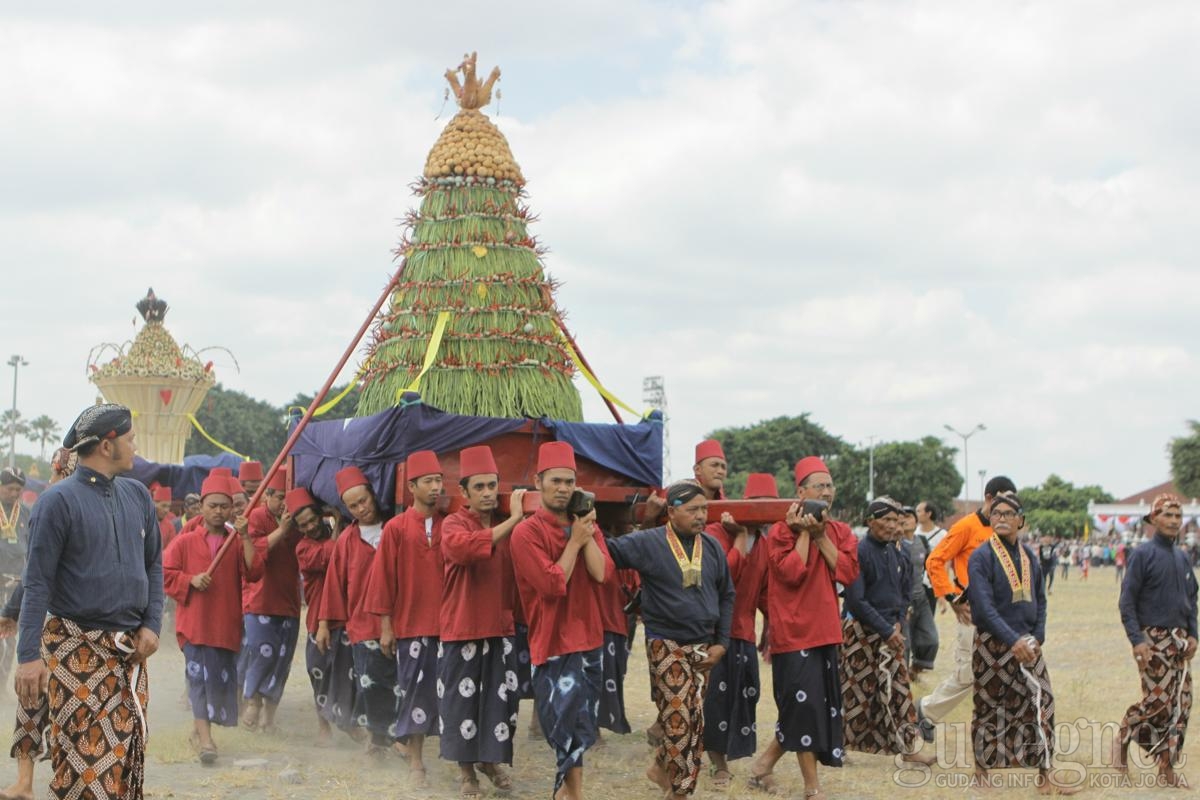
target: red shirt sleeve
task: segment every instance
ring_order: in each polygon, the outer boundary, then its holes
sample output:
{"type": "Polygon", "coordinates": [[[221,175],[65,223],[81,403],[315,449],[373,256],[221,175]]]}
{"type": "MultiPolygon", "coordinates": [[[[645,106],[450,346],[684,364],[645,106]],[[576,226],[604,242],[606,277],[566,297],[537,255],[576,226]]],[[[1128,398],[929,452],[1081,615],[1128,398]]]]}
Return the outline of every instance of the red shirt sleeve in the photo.
{"type": "Polygon", "coordinates": [[[255,582],[261,580],[265,571],[267,552],[267,545],[265,537],[257,537],[251,539],[254,549],[254,553],[251,565],[247,568],[245,562],[240,540],[234,545],[230,545],[231,548],[237,547],[238,551],[236,556],[239,560],[239,568],[242,572],[243,579],[248,582],[255,582]]]}
{"type": "Polygon", "coordinates": [[[775,573],[783,584],[795,587],[800,585],[804,578],[812,561],[811,544],[808,562],[803,561],[795,548],[798,537],[782,521],[772,527],[768,535],[768,556],[776,571],[775,573]]]}
{"type": "Polygon", "coordinates": [[[377,551],[372,563],[363,600],[363,610],[368,613],[379,615],[393,615],[398,585],[398,574],[397,569],[400,551],[399,540],[403,533],[403,522],[406,515],[399,515],[385,523],[377,551]]]}
{"type": "Polygon", "coordinates": [[[616,570],[615,565],[608,550],[605,538],[601,529],[597,524],[593,535],[593,539],[603,555],[605,564],[603,581],[599,582],[605,584],[616,581],[616,570]]]}
{"type": "MultiPolygon", "coordinates": [[[[551,542],[540,521],[532,517],[518,523],[512,535],[510,550],[515,574],[540,597],[560,598],[566,596],[567,586],[565,574],[552,555],[551,542]]],[[[584,568],[581,555],[575,569],[584,568]]],[[[445,542],[445,529],[443,529],[443,542],[445,542]]]]}
{"type": "Polygon", "coordinates": [[[342,625],[349,619],[347,589],[348,582],[346,548],[343,544],[348,536],[358,536],[357,526],[352,525],[342,532],[331,554],[327,571],[322,601],[321,620],[330,622],[332,628],[342,625]]]}
{"type": "Polygon", "coordinates": [[[460,565],[467,565],[490,558],[493,550],[492,537],[493,533],[491,527],[472,531],[457,513],[446,518],[442,526],[441,546],[444,558],[449,562],[460,565]]]}
{"type": "Polygon", "coordinates": [[[856,580],[860,570],[858,560],[858,541],[851,530],[843,524],[827,523],[827,535],[835,534],[835,543],[839,552],[836,568],[834,572],[834,580],[847,587],[856,580]]]}
{"type": "Polygon", "coordinates": [[[328,569],[332,548],[324,547],[324,543],[304,537],[297,545],[296,554],[301,572],[323,573],[328,569]]]}
{"type": "Polygon", "coordinates": [[[186,604],[191,587],[190,583],[192,576],[184,573],[184,551],[190,537],[181,535],[173,540],[163,553],[162,560],[164,587],[166,594],[181,604],[186,604]]]}

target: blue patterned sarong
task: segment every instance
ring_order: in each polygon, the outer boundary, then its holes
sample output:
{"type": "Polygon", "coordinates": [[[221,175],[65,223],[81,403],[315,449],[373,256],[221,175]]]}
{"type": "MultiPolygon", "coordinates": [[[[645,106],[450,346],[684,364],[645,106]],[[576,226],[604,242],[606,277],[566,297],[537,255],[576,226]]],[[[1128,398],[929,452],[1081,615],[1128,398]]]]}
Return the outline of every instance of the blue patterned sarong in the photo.
{"type": "Polygon", "coordinates": [[[299,619],[289,617],[245,614],[243,647],[239,664],[244,698],[250,699],[259,694],[269,703],[278,704],[281,698],[288,678],[298,639],[299,629],[299,619]]]}
{"type": "Polygon", "coordinates": [[[552,799],[559,792],[570,769],[583,766],[583,753],[595,743],[598,734],[597,717],[599,709],[603,672],[601,647],[589,651],[572,653],[550,658],[544,664],[533,667],[533,681],[536,712],[545,737],[556,753],[556,773],[552,799]]]}
{"type": "Polygon", "coordinates": [[[236,671],[238,656],[236,652],[215,647],[185,643],[183,649],[185,660],[185,678],[194,719],[206,720],[213,724],[233,728],[238,722],[238,696],[236,680],[236,671]]]}

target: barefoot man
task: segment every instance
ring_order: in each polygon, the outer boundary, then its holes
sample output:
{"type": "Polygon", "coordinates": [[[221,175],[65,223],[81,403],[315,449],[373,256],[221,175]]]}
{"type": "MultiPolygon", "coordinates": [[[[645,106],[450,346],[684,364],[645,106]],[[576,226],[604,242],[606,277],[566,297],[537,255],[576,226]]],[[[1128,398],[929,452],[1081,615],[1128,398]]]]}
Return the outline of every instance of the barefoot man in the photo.
{"type": "Polygon", "coordinates": [[[1174,773],[1184,741],[1192,700],[1190,664],[1197,647],[1197,582],[1187,556],[1177,543],[1182,523],[1182,503],[1178,497],[1166,493],[1156,497],[1146,520],[1154,529],[1153,537],[1130,554],[1119,602],[1120,613],[1140,676],[1145,697],[1127,710],[1114,744],[1114,766],[1125,771],[1128,746],[1134,741],[1157,762],[1160,776],[1170,785],[1182,785],[1182,779],[1174,773]]]}

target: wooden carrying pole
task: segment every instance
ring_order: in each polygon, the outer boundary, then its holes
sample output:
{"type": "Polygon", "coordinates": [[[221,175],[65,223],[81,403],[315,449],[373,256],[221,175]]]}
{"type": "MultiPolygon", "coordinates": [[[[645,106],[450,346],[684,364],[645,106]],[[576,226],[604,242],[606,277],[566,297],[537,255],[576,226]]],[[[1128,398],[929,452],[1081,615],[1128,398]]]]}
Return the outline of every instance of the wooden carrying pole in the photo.
{"type": "MultiPolygon", "coordinates": [[[[292,449],[317,409],[322,405],[337,377],[351,357],[369,328],[397,285],[406,265],[405,261],[392,277],[320,390],[310,404],[305,414],[297,424],[251,499],[245,511],[246,517],[256,507],[271,480],[286,461],[292,449]]],[[[208,574],[212,574],[236,537],[227,535],[208,568],[208,574]]]]}
{"type": "MultiPolygon", "coordinates": [[[[583,367],[595,377],[595,372],[591,367],[579,347],[573,336],[572,336],[563,322],[562,318],[556,314],[556,321],[562,334],[567,340],[578,357],[583,367]]],[[[623,424],[623,420],[616,407],[612,401],[602,395],[602,398],[615,420],[619,424],[623,424]]]]}

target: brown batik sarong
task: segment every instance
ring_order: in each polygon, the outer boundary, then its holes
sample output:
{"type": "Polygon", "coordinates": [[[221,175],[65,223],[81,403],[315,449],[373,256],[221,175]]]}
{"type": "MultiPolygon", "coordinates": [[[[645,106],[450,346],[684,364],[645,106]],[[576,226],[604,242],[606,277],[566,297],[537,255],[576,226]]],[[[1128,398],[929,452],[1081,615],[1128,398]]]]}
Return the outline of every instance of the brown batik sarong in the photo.
{"type": "Polygon", "coordinates": [[[1169,754],[1171,764],[1176,766],[1183,746],[1192,702],[1192,681],[1188,661],[1184,655],[1187,644],[1187,632],[1181,628],[1150,627],[1143,630],[1152,654],[1140,673],[1144,698],[1127,709],[1118,733],[1118,740],[1124,747],[1134,742],[1150,756],[1156,758],[1165,753],[1169,754]]]}
{"type": "Polygon", "coordinates": [[[27,707],[17,704],[13,743],[9,755],[14,759],[43,760],[49,758],[49,730],[50,722],[46,697],[43,695],[38,697],[34,706],[27,707]]]}
{"type": "Polygon", "coordinates": [[[656,762],[668,775],[674,795],[691,794],[696,789],[703,751],[703,707],[705,675],[694,668],[702,658],[695,645],[682,645],[670,639],[647,639],[647,650],[652,678],[651,694],[658,710],[658,720],[663,729],[663,739],[656,752],[656,762]]]}
{"type": "Polygon", "coordinates": [[[51,722],[50,749],[53,774],[49,790],[55,798],[119,798],[123,800],[139,800],[143,797],[144,755],[146,736],[145,711],[148,700],[148,680],[144,664],[132,664],[126,660],[132,651],[132,642],[126,634],[84,629],[71,621],[55,616],[48,617],[42,636],[42,653],[50,672],[47,694],[51,722]]]}
{"type": "Polygon", "coordinates": [[[919,748],[919,732],[908,670],[901,655],[894,653],[879,634],[855,619],[845,619],[843,623],[843,645],[841,663],[844,739],[845,748],[873,754],[911,754],[919,748]]]}
{"type": "Polygon", "coordinates": [[[1023,767],[1028,768],[1049,768],[1054,748],[1054,699],[1045,661],[1040,651],[1034,664],[1022,666],[1002,641],[989,633],[976,631],[972,662],[974,681],[974,707],[972,719],[972,738],[976,767],[984,770],[1023,767]]]}

